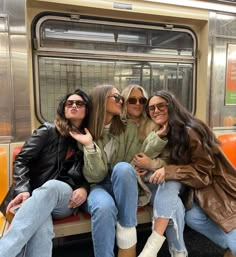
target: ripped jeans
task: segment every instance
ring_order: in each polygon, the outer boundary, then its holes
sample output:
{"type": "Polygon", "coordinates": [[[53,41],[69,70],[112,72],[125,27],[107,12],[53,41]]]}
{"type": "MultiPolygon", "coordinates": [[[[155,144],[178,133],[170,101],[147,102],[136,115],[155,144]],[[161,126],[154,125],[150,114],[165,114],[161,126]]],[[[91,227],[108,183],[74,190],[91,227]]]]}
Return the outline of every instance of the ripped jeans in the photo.
{"type": "Polygon", "coordinates": [[[152,192],[152,196],[151,203],[153,206],[153,210],[154,218],[162,217],[170,219],[170,220],[165,232],[168,243],[169,249],[171,256],[178,252],[184,252],[187,257],[187,250],[185,244],[183,235],[185,223],[185,209],[181,199],[179,195],[180,195],[184,188],[184,187],[181,183],[174,181],[168,181],[158,185],[151,184],[147,184],[152,192]]]}

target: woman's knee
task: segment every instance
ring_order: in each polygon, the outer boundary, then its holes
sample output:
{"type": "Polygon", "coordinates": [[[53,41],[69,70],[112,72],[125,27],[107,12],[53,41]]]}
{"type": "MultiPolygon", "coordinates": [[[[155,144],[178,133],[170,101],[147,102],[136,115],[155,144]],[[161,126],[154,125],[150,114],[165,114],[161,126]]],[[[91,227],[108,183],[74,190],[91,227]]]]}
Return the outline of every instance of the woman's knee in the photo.
{"type": "Polygon", "coordinates": [[[114,167],[112,171],[112,175],[111,180],[119,178],[125,179],[126,180],[130,178],[136,180],[136,173],[134,168],[129,163],[125,162],[118,162],[114,167]]]}
{"type": "Polygon", "coordinates": [[[45,191],[45,190],[50,192],[50,194],[54,194],[52,193],[59,194],[64,193],[68,194],[72,194],[72,189],[69,185],[64,182],[57,180],[50,180],[46,182],[45,182],[42,186],[35,190],[34,190],[35,192],[43,190],[45,191]]]}
{"type": "Polygon", "coordinates": [[[159,185],[158,186],[157,190],[157,194],[161,195],[162,194],[169,196],[178,196],[180,192],[182,185],[181,183],[173,181],[170,181],[163,183],[159,185]]]}

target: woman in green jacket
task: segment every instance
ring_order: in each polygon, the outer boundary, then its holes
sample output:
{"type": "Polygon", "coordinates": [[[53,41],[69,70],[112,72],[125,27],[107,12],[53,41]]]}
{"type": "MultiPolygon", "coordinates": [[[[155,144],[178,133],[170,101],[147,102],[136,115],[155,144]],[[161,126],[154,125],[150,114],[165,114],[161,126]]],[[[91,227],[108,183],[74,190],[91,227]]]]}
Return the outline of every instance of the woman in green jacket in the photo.
{"type": "Polygon", "coordinates": [[[147,139],[142,145],[138,137],[138,132],[136,124],[131,121],[123,123],[120,118],[121,109],[123,104],[123,98],[115,87],[109,85],[97,86],[90,94],[92,104],[92,110],[89,125],[89,130],[94,139],[95,143],[84,149],[85,160],[84,167],[84,176],[89,182],[94,184],[91,188],[90,194],[87,203],[87,211],[91,214],[92,228],[92,234],[95,257],[114,257],[114,249],[115,235],[119,250],[118,257],[132,257],[136,256],[136,227],[137,222],[136,217],[137,213],[138,193],[137,179],[135,170],[130,163],[136,153],[142,151],[148,154],[161,150],[167,144],[154,132],[150,133],[147,139]]]}

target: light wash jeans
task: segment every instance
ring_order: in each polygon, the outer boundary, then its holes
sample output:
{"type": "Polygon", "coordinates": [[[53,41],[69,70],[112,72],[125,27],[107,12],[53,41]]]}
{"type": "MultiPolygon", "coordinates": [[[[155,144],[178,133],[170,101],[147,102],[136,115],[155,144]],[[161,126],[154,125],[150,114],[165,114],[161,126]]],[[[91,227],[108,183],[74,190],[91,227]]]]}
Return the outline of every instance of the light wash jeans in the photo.
{"type": "Polygon", "coordinates": [[[225,249],[229,248],[235,257],[236,255],[236,229],[234,229],[227,233],[222,230],[215,222],[210,219],[200,207],[197,203],[194,203],[191,209],[187,211],[185,217],[186,223],[189,227],[198,232],[202,234],[208,238],[216,244],[224,249],[225,249]]]}
{"type": "Polygon", "coordinates": [[[171,256],[178,252],[184,252],[187,257],[187,250],[185,245],[184,238],[183,234],[185,225],[185,209],[181,199],[179,195],[180,195],[184,188],[184,187],[181,183],[174,181],[168,181],[158,185],[147,184],[152,192],[152,197],[151,201],[153,208],[154,218],[162,217],[170,219],[169,223],[165,232],[168,243],[169,249],[171,256]]]}
{"type": "Polygon", "coordinates": [[[122,227],[133,227],[137,225],[137,211],[138,193],[136,173],[133,167],[129,163],[121,162],[114,166],[111,176],[107,176],[102,182],[92,187],[86,203],[86,209],[91,215],[92,237],[95,257],[114,257],[114,247],[116,231],[116,224],[118,220],[122,227]]]}
{"type": "Polygon", "coordinates": [[[55,180],[51,180],[34,190],[31,197],[26,200],[16,214],[7,232],[0,240],[0,257],[16,257],[23,247],[26,245],[25,257],[52,257],[52,240],[54,237],[52,217],[58,219],[70,216],[74,210],[67,207],[72,194],[72,190],[70,186],[63,182],[55,180]]]}

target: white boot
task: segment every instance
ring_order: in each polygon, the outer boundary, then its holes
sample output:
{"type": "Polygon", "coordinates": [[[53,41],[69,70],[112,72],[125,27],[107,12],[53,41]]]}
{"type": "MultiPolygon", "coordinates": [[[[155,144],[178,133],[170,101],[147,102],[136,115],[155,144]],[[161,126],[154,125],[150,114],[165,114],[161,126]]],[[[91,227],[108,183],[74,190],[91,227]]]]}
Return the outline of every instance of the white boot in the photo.
{"type": "Polygon", "coordinates": [[[146,243],[142,251],[138,257],[156,257],[158,253],[166,238],[163,236],[159,234],[153,230],[152,234],[151,234],[146,243]]]}

